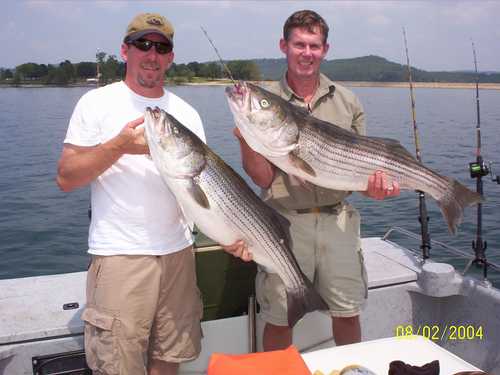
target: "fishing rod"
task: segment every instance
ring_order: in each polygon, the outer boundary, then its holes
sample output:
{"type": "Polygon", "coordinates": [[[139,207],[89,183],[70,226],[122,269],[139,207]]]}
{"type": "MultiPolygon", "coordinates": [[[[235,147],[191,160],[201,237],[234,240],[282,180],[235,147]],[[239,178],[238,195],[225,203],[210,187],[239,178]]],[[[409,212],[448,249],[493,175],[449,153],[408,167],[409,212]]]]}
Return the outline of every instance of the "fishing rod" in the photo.
{"type": "Polygon", "coordinates": [[[206,37],[214,49],[223,67],[226,71],[228,75],[234,86],[237,86],[233,77],[230,70],[224,62],[218,50],[212,41],[207,32],[201,25],[200,27],[201,29],[204,33],[206,37]]]}
{"type": "MultiPolygon", "coordinates": [[[[476,105],[476,137],[477,141],[476,146],[476,161],[469,163],[470,177],[476,180],[476,187],[477,193],[483,196],[483,183],[482,178],[488,175],[490,172],[481,155],[481,137],[480,114],[479,83],[479,75],[477,65],[476,49],[475,48],[474,42],[472,42],[472,50],[473,54],[476,78],[475,81],[476,105]]],[[[488,264],[485,253],[487,246],[487,242],[482,239],[482,204],[480,201],[477,206],[477,220],[476,239],[472,241],[472,247],[476,257],[470,261],[465,269],[464,274],[473,263],[483,268],[483,276],[486,281],[487,278],[488,264]]],[[[496,179],[500,179],[498,175],[496,179]]]]}
{"type": "MultiPolygon", "coordinates": [[[[254,353],[257,352],[257,341],[256,318],[256,299],[254,293],[248,297],[248,313],[249,317],[248,322],[248,331],[250,340],[249,344],[250,348],[250,352],[254,353]]],[[[234,86],[238,89],[238,85],[234,80],[230,70],[224,62],[214,43],[212,41],[205,29],[201,25],[200,27],[215,51],[218,57],[220,62],[226,71],[234,86]]]]}
{"type": "MultiPolygon", "coordinates": [[[[428,226],[429,219],[426,206],[425,193],[419,190],[417,190],[419,201],[419,219],[421,230],[421,248],[424,261],[430,257],[431,241],[428,226]]],[[[418,128],[416,120],[416,111],[415,100],[412,77],[405,29],[403,26],[403,32],[407,63],[408,76],[412,113],[413,131],[416,153],[416,157],[419,162],[422,162],[421,155],[418,128]]]]}

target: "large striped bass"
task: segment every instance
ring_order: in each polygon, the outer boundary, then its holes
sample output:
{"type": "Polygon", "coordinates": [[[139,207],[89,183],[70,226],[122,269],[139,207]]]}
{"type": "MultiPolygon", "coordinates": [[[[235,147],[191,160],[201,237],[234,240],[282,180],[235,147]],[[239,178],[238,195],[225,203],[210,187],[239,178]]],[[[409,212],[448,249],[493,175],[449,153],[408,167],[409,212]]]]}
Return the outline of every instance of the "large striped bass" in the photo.
{"type": "Polygon", "coordinates": [[[147,108],[145,116],[145,133],[152,158],[162,177],[176,198],[186,217],[195,223],[204,234],[223,245],[230,245],[241,239],[245,241],[255,261],[270,272],[278,274],[286,286],[288,311],[288,323],[291,328],[307,312],[317,310],[328,310],[327,305],[313,288],[311,283],[301,271],[295,258],[290,250],[289,221],[262,202],[241,177],[232,169],[192,132],[164,110],[147,108]]]}
{"type": "Polygon", "coordinates": [[[420,163],[396,140],[384,138],[362,136],[311,116],[306,110],[291,104],[280,97],[256,85],[244,82],[226,89],[226,96],[236,124],[248,145],[286,173],[290,174],[319,186],[336,190],[353,191],[366,191],[368,184],[368,178],[378,170],[386,171],[389,187],[395,179],[402,189],[419,190],[429,194],[436,200],[451,232],[455,234],[457,226],[462,222],[463,211],[466,206],[480,202],[482,197],[453,179],[441,175],[420,163]]]}

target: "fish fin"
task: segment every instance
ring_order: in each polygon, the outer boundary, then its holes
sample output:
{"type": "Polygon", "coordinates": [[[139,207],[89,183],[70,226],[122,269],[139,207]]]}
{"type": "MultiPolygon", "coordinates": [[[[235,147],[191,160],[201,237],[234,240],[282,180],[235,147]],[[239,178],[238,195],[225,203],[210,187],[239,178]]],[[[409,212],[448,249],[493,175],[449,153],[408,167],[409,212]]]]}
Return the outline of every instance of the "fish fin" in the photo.
{"type": "Polygon", "coordinates": [[[373,140],[380,141],[378,142],[389,144],[396,144],[401,145],[399,141],[391,138],[380,137],[376,137],[370,136],[369,138],[373,140]]]}
{"type": "Polygon", "coordinates": [[[302,275],[304,282],[303,287],[296,289],[287,289],[287,303],[288,325],[291,329],[306,313],[318,310],[329,310],[329,307],[319,294],[314,288],[310,280],[304,275],[302,275]]]}
{"type": "Polygon", "coordinates": [[[389,138],[366,136],[358,134],[350,130],[342,128],[334,124],[309,116],[304,124],[315,129],[315,131],[322,133],[324,137],[336,140],[341,140],[349,144],[369,144],[374,142],[385,147],[389,151],[397,155],[406,157],[416,161],[414,156],[397,140],[389,138]]]}
{"type": "Polygon", "coordinates": [[[191,182],[187,188],[188,192],[199,205],[204,208],[208,209],[210,208],[210,204],[208,199],[205,193],[201,187],[193,181],[191,179],[191,182]]]}
{"type": "Polygon", "coordinates": [[[369,137],[369,139],[373,140],[385,145],[387,149],[393,153],[398,155],[407,157],[413,160],[416,160],[415,156],[412,154],[397,140],[389,138],[373,137],[369,137]]]}
{"type": "Polygon", "coordinates": [[[290,153],[289,156],[290,161],[293,165],[307,174],[316,177],[316,173],[312,167],[305,161],[293,153],[290,153]]]}
{"type": "Polygon", "coordinates": [[[485,199],[479,194],[469,189],[454,179],[447,177],[443,177],[449,182],[449,188],[443,197],[436,202],[438,204],[447,223],[450,233],[456,234],[457,227],[462,221],[464,208],[470,205],[481,203],[485,199]]]}

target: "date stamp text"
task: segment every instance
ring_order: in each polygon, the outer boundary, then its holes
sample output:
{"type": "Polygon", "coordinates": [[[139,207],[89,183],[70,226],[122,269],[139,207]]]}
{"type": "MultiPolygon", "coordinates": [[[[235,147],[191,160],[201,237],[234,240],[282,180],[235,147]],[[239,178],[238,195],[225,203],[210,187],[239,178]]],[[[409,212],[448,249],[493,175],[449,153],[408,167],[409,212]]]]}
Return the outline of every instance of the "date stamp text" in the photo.
{"type": "Polygon", "coordinates": [[[395,336],[401,338],[410,338],[415,335],[419,335],[434,341],[449,341],[483,340],[485,336],[484,330],[481,325],[453,324],[440,325],[436,324],[427,324],[417,325],[407,324],[405,325],[398,325],[395,329],[395,336]]]}

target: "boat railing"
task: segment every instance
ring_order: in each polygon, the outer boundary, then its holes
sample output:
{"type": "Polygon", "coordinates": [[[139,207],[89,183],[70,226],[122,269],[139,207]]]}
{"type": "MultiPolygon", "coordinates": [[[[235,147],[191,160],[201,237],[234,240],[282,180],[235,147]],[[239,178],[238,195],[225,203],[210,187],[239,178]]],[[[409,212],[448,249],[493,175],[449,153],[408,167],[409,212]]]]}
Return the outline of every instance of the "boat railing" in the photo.
{"type": "MultiPolygon", "coordinates": [[[[431,245],[440,247],[449,253],[466,260],[471,261],[474,259],[474,255],[467,252],[448,245],[442,242],[435,240],[431,239],[431,245]]],[[[395,232],[405,235],[411,238],[419,241],[422,237],[418,234],[397,226],[389,228],[383,236],[382,240],[386,241],[395,242],[388,239],[391,234],[395,232]]],[[[500,271],[500,266],[492,261],[487,261],[488,266],[496,270],[496,271],[500,271]]],[[[411,252],[418,256],[422,256],[416,249],[408,248],[411,252]]],[[[466,273],[469,267],[469,264],[465,268],[462,274],[466,273]]]]}

